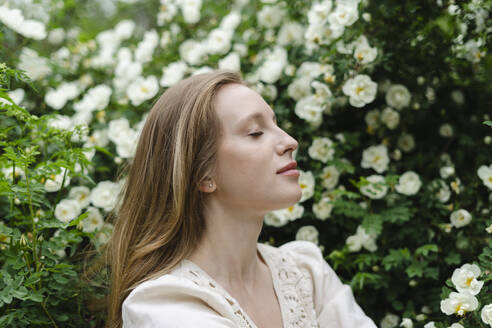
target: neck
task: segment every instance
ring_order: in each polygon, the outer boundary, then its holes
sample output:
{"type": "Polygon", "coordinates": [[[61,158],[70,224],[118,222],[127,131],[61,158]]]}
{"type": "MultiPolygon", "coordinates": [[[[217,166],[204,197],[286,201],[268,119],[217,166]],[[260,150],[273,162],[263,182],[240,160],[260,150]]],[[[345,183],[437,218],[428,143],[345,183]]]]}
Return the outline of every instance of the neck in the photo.
{"type": "Polygon", "coordinates": [[[199,266],[204,270],[215,280],[225,288],[228,287],[231,289],[241,288],[250,290],[254,290],[255,284],[260,273],[262,263],[259,255],[257,251],[257,246],[258,238],[262,228],[263,222],[263,216],[242,211],[229,210],[215,207],[214,209],[212,204],[206,212],[206,230],[198,246],[189,257],[190,260],[199,266]]]}

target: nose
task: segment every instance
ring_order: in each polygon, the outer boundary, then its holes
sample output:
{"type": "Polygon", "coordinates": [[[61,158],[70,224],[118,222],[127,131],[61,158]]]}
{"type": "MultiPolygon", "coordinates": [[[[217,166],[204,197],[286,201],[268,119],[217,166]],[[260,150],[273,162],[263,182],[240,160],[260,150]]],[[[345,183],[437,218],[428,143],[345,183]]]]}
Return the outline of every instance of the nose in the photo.
{"type": "Polygon", "coordinates": [[[285,131],[281,130],[281,132],[282,136],[280,141],[277,146],[278,152],[281,155],[289,151],[293,152],[298,147],[298,143],[297,140],[292,137],[287,133],[285,131]]]}

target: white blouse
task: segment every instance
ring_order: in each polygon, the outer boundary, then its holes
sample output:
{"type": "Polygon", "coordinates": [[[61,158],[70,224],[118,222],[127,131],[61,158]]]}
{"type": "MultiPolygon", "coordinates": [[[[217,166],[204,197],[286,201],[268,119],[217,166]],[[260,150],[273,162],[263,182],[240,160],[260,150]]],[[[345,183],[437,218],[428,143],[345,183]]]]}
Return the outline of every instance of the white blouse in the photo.
{"type": "MultiPolygon", "coordinates": [[[[355,300],[350,286],[343,284],[332,269],[324,259],[320,250],[315,244],[305,241],[291,241],[277,248],[269,245],[258,243],[257,247],[269,268],[272,276],[275,291],[279,301],[284,328],[308,327],[313,328],[376,328],[374,322],[366,316],[355,300]]],[[[173,328],[209,328],[258,328],[234,298],[203,270],[191,261],[185,259],[170,272],[156,279],[143,282],[132,291],[122,304],[123,328],[148,328],[152,327],[173,328]]]]}

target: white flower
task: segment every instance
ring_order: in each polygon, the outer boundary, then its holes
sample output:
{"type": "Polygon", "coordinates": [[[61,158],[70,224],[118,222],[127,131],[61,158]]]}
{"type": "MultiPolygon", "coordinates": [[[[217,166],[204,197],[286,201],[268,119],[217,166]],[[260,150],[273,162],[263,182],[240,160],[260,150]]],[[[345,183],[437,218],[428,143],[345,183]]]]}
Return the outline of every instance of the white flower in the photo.
{"type": "Polygon", "coordinates": [[[437,198],[443,203],[447,202],[449,199],[451,195],[451,192],[449,186],[442,180],[438,180],[440,187],[439,191],[436,194],[437,198]]]}
{"type": "Polygon", "coordinates": [[[358,13],[357,6],[349,2],[338,2],[336,9],[328,16],[329,23],[335,26],[349,26],[353,24],[358,18],[358,13]]]}
{"type": "Polygon", "coordinates": [[[79,111],[90,112],[98,110],[104,110],[108,106],[112,92],[112,90],[108,85],[102,84],[88,90],[84,96],[82,100],[74,104],[75,111],[79,111]]]}
{"type": "Polygon", "coordinates": [[[288,62],[287,57],[287,52],[284,48],[280,47],[276,47],[272,49],[269,49],[266,53],[266,59],[263,63],[258,69],[259,79],[264,82],[272,84],[278,81],[280,78],[284,69],[288,62]]]}
{"type": "Polygon", "coordinates": [[[157,94],[159,87],[157,79],[155,76],[151,75],[146,78],[141,77],[136,80],[128,86],[127,90],[127,94],[133,106],[137,106],[147,100],[153,98],[157,94]]]}
{"type": "Polygon", "coordinates": [[[382,111],[381,116],[381,121],[390,129],[395,129],[398,125],[400,121],[400,114],[396,111],[389,107],[387,107],[382,111]]]}
{"type": "Polygon", "coordinates": [[[439,134],[443,137],[448,138],[452,137],[454,133],[453,129],[451,125],[447,123],[440,125],[439,134]]]}
{"type": "Polygon", "coordinates": [[[303,41],[304,37],[304,27],[300,24],[296,22],[287,22],[283,24],[278,33],[277,39],[277,43],[281,46],[294,46],[301,45],[303,41]]]}
{"type": "Polygon", "coordinates": [[[321,220],[325,220],[330,216],[334,206],[331,198],[327,197],[322,197],[318,203],[314,203],[312,207],[313,212],[317,218],[321,220]]]}
{"type": "Polygon", "coordinates": [[[88,206],[90,202],[90,190],[88,187],[84,186],[78,186],[71,188],[69,192],[69,198],[72,199],[76,200],[79,204],[80,208],[84,208],[88,206]]]}
{"type": "Polygon", "coordinates": [[[320,137],[314,139],[311,145],[308,150],[308,153],[311,158],[322,161],[324,163],[333,159],[334,151],[335,153],[333,141],[329,138],[325,137],[320,137]]]}
{"type": "Polygon", "coordinates": [[[418,174],[412,171],[408,171],[406,172],[400,176],[398,184],[395,187],[396,191],[402,194],[407,195],[415,195],[419,190],[422,184],[418,174]]]}
{"type": "Polygon", "coordinates": [[[232,33],[230,31],[218,28],[211,31],[208,37],[206,45],[208,53],[213,54],[225,54],[230,50],[231,44],[232,33]]]}
{"type": "Polygon", "coordinates": [[[166,3],[161,3],[160,9],[157,15],[157,24],[158,26],[162,26],[166,23],[170,23],[175,15],[177,14],[178,9],[175,3],[167,1],[166,3]]]}
{"type": "Polygon", "coordinates": [[[257,18],[258,24],[262,27],[273,28],[281,24],[282,20],[285,15],[285,10],[279,6],[264,6],[257,14],[257,18]]]}
{"type": "Polygon", "coordinates": [[[38,80],[50,74],[52,70],[48,64],[48,60],[46,58],[38,56],[37,52],[27,47],[23,47],[21,51],[19,65],[18,63],[17,68],[26,71],[27,75],[33,80],[38,80]]]}
{"type": "Polygon", "coordinates": [[[64,187],[68,186],[70,183],[70,178],[68,174],[68,172],[65,177],[65,181],[63,182],[64,173],[68,170],[62,168],[62,172],[58,174],[54,175],[50,175],[48,179],[46,181],[44,185],[47,192],[54,192],[59,191],[62,187],[62,181],[64,187]]]}
{"type": "Polygon", "coordinates": [[[180,57],[190,65],[199,65],[203,60],[206,55],[206,48],[204,44],[193,40],[187,40],[182,42],[179,48],[180,57]]]}
{"type": "Polygon", "coordinates": [[[142,63],[146,63],[152,60],[153,52],[157,46],[159,42],[159,34],[154,30],[146,31],[144,35],[144,39],[138,44],[135,50],[135,61],[142,63]]]}
{"type": "Polygon", "coordinates": [[[477,171],[477,173],[480,179],[482,179],[483,182],[486,187],[492,190],[492,165],[491,163],[488,167],[485,165],[480,166],[480,167],[477,171]]]}
{"type": "Polygon", "coordinates": [[[342,90],[345,95],[349,96],[349,102],[352,106],[360,108],[371,102],[375,99],[377,88],[377,84],[371,80],[369,76],[364,74],[360,74],[352,78],[348,79],[343,86],[342,90]]]}
{"type": "Polygon", "coordinates": [[[451,98],[456,104],[461,105],[465,102],[465,97],[462,91],[460,90],[453,90],[451,93],[451,98]]]}
{"type": "Polygon", "coordinates": [[[94,130],[92,134],[88,139],[87,144],[84,145],[84,147],[89,147],[93,146],[104,147],[109,143],[108,135],[108,131],[107,129],[104,129],[100,130],[94,130]]]}
{"type": "Polygon", "coordinates": [[[43,23],[33,20],[27,19],[29,20],[24,19],[22,12],[18,9],[10,9],[6,6],[0,6],[0,21],[13,30],[27,38],[31,38],[37,40],[41,40],[45,38],[47,34],[46,31],[45,26],[43,23]]]}
{"type": "Polygon", "coordinates": [[[162,76],[160,81],[160,85],[164,87],[168,87],[173,85],[182,80],[184,76],[188,69],[188,67],[184,62],[180,61],[169,64],[167,67],[163,68],[163,76],[162,76]]]}
{"type": "Polygon", "coordinates": [[[407,318],[402,318],[402,322],[400,323],[400,327],[409,328],[413,328],[413,323],[411,319],[407,318]]]}
{"type": "Polygon", "coordinates": [[[296,103],[295,112],[297,116],[305,120],[314,126],[318,126],[321,124],[322,120],[323,107],[319,105],[317,98],[313,95],[311,95],[302,99],[296,103]]]}
{"type": "Polygon", "coordinates": [[[121,40],[125,40],[131,37],[131,35],[132,35],[136,25],[134,21],[130,20],[122,20],[115,26],[114,31],[115,35],[121,40]]]}
{"type": "Polygon", "coordinates": [[[396,315],[391,313],[387,313],[383,318],[380,323],[380,328],[392,328],[396,327],[399,321],[399,316],[396,315]]]}
{"type": "Polygon", "coordinates": [[[83,219],[81,223],[82,225],[82,230],[85,232],[93,232],[101,229],[104,223],[103,217],[98,209],[94,207],[91,206],[87,208],[88,216],[84,219],[83,219]]]}
{"type": "Polygon", "coordinates": [[[380,117],[381,115],[379,110],[375,109],[368,111],[365,116],[365,122],[366,122],[368,126],[368,130],[374,131],[372,130],[374,130],[380,126],[380,117]]]}
{"type": "Polygon", "coordinates": [[[460,210],[453,211],[450,216],[450,220],[453,227],[459,228],[468,225],[472,219],[471,215],[467,210],[463,209],[458,209],[460,210]]]}
{"type": "Polygon", "coordinates": [[[357,252],[363,247],[369,251],[373,252],[377,250],[377,246],[375,242],[377,236],[373,234],[368,234],[363,227],[359,224],[355,235],[350,236],[346,239],[346,243],[350,252],[357,252]]]}
{"type": "Polygon", "coordinates": [[[138,133],[132,129],[124,130],[120,135],[120,139],[116,143],[116,150],[118,155],[122,158],[129,158],[133,157],[136,150],[136,145],[138,141],[138,133]]]}
{"type": "Polygon", "coordinates": [[[111,223],[105,222],[100,230],[96,235],[95,242],[100,245],[106,244],[109,240],[112,233],[114,227],[113,226],[111,223]]]}
{"type": "Polygon", "coordinates": [[[415,141],[413,135],[403,132],[400,136],[397,141],[397,144],[399,148],[406,152],[409,152],[415,148],[415,141]]]}
{"type": "Polygon", "coordinates": [[[302,190],[302,196],[299,202],[303,202],[313,196],[314,192],[315,181],[313,173],[310,171],[306,171],[299,170],[300,174],[298,181],[300,186],[302,190]]]}
{"type": "Polygon", "coordinates": [[[453,166],[444,166],[440,168],[440,175],[442,179],[445,179],[455,174],[455,170],[453,166]]]}
{"type": "Polygon", "coordinates": [[[465,327],[458,323],[454,323],[450,326],[448,327],[451,328],[463,328],[465,327]]]}
{"type": "Polygon", "coordinates": [[[59,202],[55,208],[54,214],[57,219],[62,222],[69,222],[79,216],[81,209],[78,202],[75,200],[67,199],[65,199],[59,202]]]}
{"type": "Polygon", "coordinates": [[[129,126],[129,122],[125,117],[118,119],[110,121],[109,123],[107,135],[110,140],[115,143],[118,143],[119,140],[121,140],[130,128],[129,126]]]}
{"type": "Polygon", "coordinates": [[[326,188],[327,189],[331,189],[335,188],[338,183],[340,173],[335,166],[331,165],[324,168],[321,173],[322,182],[322,186],[326,188]]]}
{"type": "Polygon", "coordinates": [[[360,188],[360,192],[366,196],[372,199],[380,199],[386,196],[388,188],[385,183],[385,180],[383,176],[379,175],[371,175],[366,178],[366,180],[370,183],[367,185],[363,186],[360,188]]]}
{"type": "Polygon", "coordinates": [[[301,227],[297,232],[296,235],[296,240],[303,240],[311,242],[315,244],[318,244],[319,240],[318,241],[319,233],[315,226],[311,225],[301,227]]]}
{"type": "Polygon", "coordinates": [[[277,227],[281,227],[288,223],[289,221],[287,217],[281,212],[275,211],[274,211],[267,213],[264,217],[264,221],[266,225],[271,226],[277,227]]]}
{"type": "Polygon", "coordinates": [[[266,224],[269,225],[278,227],[282,226],[291,221],[293,221],[303,216],[304,211],[304,207],[297,203],[287,208],[278,210],[267,213],[264,218],[266,224]]]}
{"type": "Polygon", "coordinates": [[[487,305],[486,305],[482,308],[481,313],[481,318],[484,323],[490,325],[492,328],[492,303],[487,305]]]}
{"type": "Polygon", "coordinates": [[[328,16],[332,8],[332,2],[333,1],[329,0],[328,1],[324,1],[320,3],[314,3],[310,9],[307,15],[309,24],[316,25],[321,25],[326,23],[328,19],[328,16]]]}
{"type": "Polygon", "coordinates": [[[373,47],[370,47],[370,46],[366,37],[362,35],[355,42],[354,58],[358,60],[361,64],[367,64],[372,62],[376,59],[377,55],[377,48],[373,47]]]}
{"type": "Polygon", "coordinates": [[[17,166],[15,168],[15,174],[12,166],[8,166],[10,167],[2,168],[2,171],[5,177],[10,180],[14,180],[13,179],[15,175],[15,178],[21,177],[19,178],[25,178],[25,174],[24,170],[17,166]]]}
{"type": "Polygon", "coordinates": [[[458,292],[463,293],[468,293],[472,295],[477,295],[480,291],[484,283],[483,281],[479,281],[476,279],[480,276],[481,272],[480,268],[476,265],[467,263],[456,269],[454,271],[451,279],[456,288],[458,292]]]}
{"type": "Polygon", "coordinates": [[[241,21],[241,17],[239,12],[237,11],[232,11],[224,17],[221,21],[220,26],[221,28],[226,30],[231,31],[235,30],[240,23],[241,21]]]}
{"type": "Polygon", "coordinates": [[[239,55],[235,52],[231,52],[225,57],[218,61],[218,67],[221,69],[236,71],[240,71],[240,59],[239,55]]]}
{"type": "Polygon", "coordinates": [[[58,110],[64,107],[67,101],[71,100],[75,98],[80,94],[81,90],[76,82],[66,82],[61,84],[58,88],[53,90],[49,90],[45,95],[44,99],[47,105],[54,109],[58,110]]]}
{"type": "Polygon", "coordinates": [[[112,210],[116,204],[119,191],[120,187],[117,183],[114,183],[110,181],[100,181],[97,185],[91,192],[90,199],[92,204],[97,207],[102,208],[106,211],[112,210]]]}
{"type": "Polygon", "coordinates": [[[390,87],[386,93],[386,101],[388,105],[398,110],[400,110],[405,107],[407,107],[410,103],[411,95],[407,88],[403,85],[399,84],[395,84],[390,87]]]}
{"type": "Polygon", "coordinates": [[[197,23],[200,19],[200,12],[202,4],[202,0],[183,0],[178,3],[180,4],[183,15],[185,22],[189,24],[193,24],[197,23]]]}
{"type": "Polygon", "coordinates": [[[431,321],[427,323],[424,325],[424,328],[436,328],[435,323],[434,321],[431,321]]]}
{"type": "Polygon", "coordinates": [[[292,98],[298,101],[310,95],[311,93],[311,77],[307,76],[303,76],[292,81],[289,85],[287,89],[287,94],[292,98]]]}
{"type": "Polygon", "coordinates": [[[17,31],[19,30],[24,21],[24,17],[22,13],[19,9],[13,8],[15,9],[11,9],[7,6],[4,5],[0,6],[0,21],[12,30],[17,31]]]}
{"type": "Polygon", "coordinates": [[[378,173],[382,173],[388,169],[389,160],[387,147],[383,144],[379,144],[381,145],[371,146],[363,151],[361,166],[363,168],[370,168],[374,169],[378,173]]]}
{"type": "Polygon", "coordinates": [[[461,293],[451,292],[448,298],[440,302],[440,307],[442,312],[448,315],[456,314],[460,316],[464,315],[468,312],[476,310],[478,306],[478,301],[475,296],[469,294],[465,294],[461,293]]]}

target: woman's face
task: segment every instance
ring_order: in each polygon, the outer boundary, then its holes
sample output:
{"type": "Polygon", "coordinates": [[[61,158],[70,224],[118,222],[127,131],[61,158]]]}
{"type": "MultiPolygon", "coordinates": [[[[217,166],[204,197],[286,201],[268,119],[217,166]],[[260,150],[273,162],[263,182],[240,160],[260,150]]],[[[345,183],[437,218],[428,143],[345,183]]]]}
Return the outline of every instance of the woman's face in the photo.
{"type": "Polygon", "coordinates": [[[219,141],[217,171],[215,179],[217,186],[213,196],[229,207],[253,210],[264,213],[274,210],[288,207],[299,201],[302,194],[297,175],[287,175],[277,174],[277,171],[293,161],[292,153],[298,146],[297,141],[280,128],[277,124],[274,112],[259,94],[247,87],[239,84],[229,84],[222,87],[216,96],[215,105],[216,111],[222,123],[223,133],[219,141]]]}

